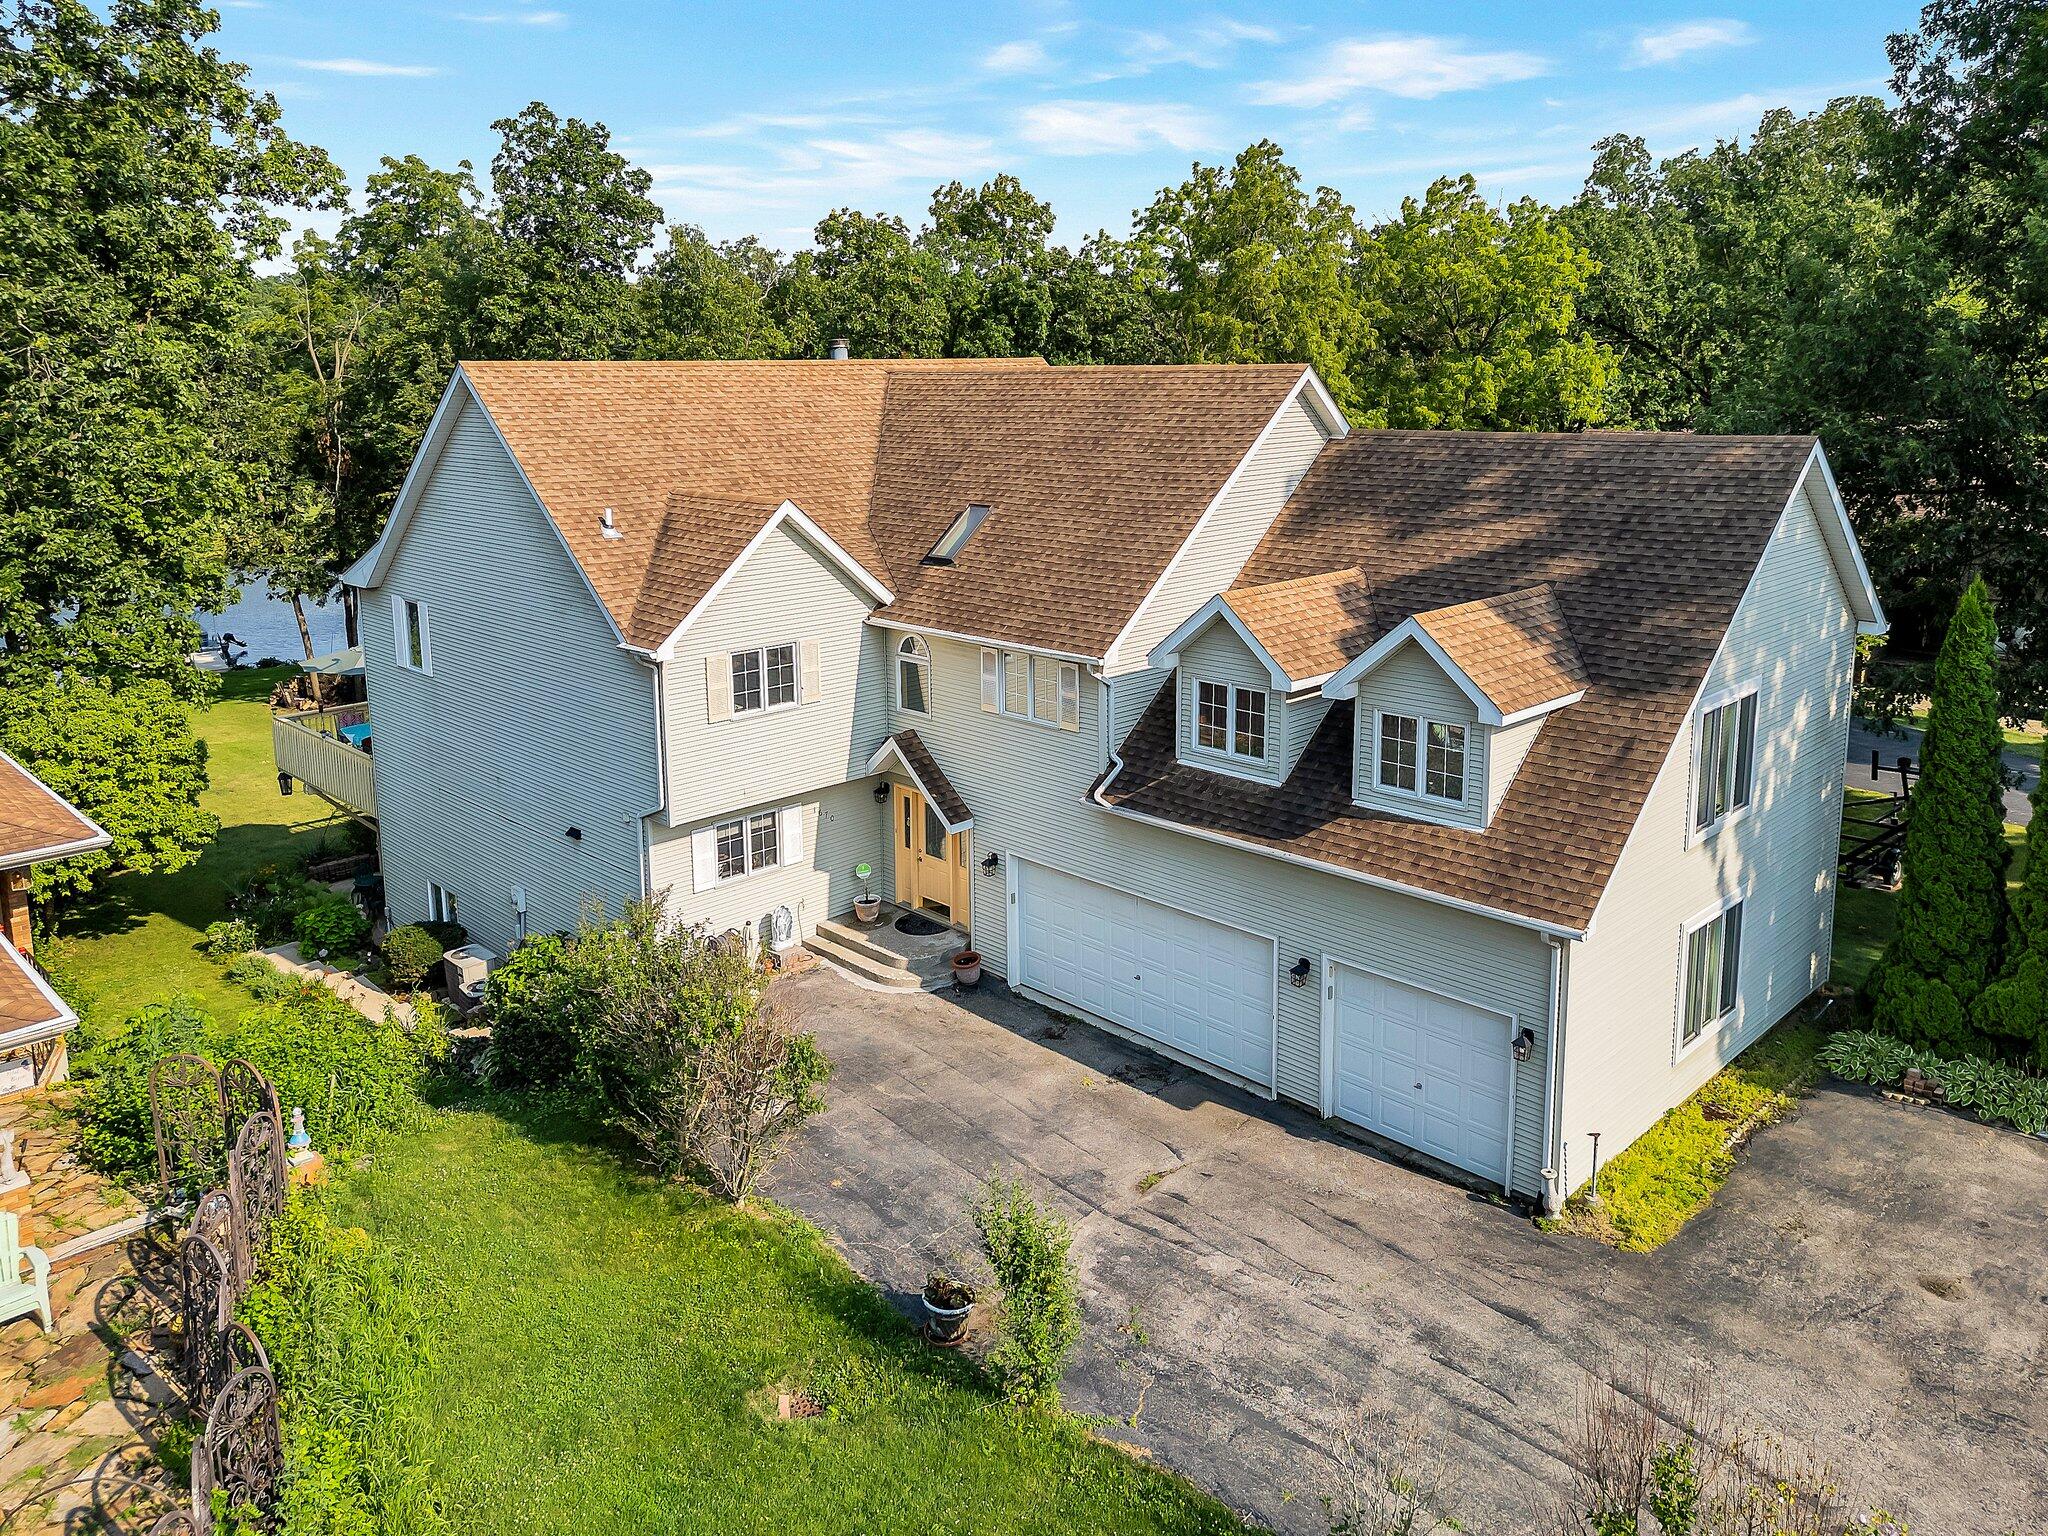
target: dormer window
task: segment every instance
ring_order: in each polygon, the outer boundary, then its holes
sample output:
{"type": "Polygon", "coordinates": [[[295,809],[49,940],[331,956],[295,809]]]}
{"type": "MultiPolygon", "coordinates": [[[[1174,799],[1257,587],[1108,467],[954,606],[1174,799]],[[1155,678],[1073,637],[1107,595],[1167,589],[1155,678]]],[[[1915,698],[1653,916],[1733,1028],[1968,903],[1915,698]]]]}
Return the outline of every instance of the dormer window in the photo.
{"type": "Polygon", "coordinates": [[[1266,694],[1263,690],[1202,680],[1196,684],[1197,710],[1195,737],[1197,747],[1263,763],[1266,756],[1266,694]]]}
{"type": "Polygon", "coordinates": [[[952,565],[960,551],[990,513],[991,508],[987,504],[971,503],[954,521],[921,562],[930,565],[952,565]]]}
{"type": "Polygon", "coordinates": [[[1382,712],[1378,715],[1376,779],[1381,789],[1462,805],[1466,791],[1467,731],[1466,725],[1423,719],[1419,716],[1382,712]]]}

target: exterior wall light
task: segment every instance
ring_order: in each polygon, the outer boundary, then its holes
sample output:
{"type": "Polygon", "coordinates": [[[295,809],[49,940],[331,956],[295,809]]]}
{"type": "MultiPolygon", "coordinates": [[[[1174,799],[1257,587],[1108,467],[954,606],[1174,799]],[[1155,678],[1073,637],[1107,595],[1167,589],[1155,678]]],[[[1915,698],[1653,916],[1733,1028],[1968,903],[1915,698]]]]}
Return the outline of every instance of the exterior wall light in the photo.
{"type": "Polygon", "coordinates": [[[291,773],[279,771],[277,777],[279,791],[282,796],[290,797],[294,792],[294,783],[291,773]]]}
{"type": "Polygon", "coordinates": [[[1533,1031],[1527,1027],[1522,1027],[1513,1038],[1512,1047],[1514,1059],[1518,1062],[1527,1062],[1533,1053],[1535,1038],[1533,1031]]]}
{"type": "Polygon", "coordinates": [[[1000,859],[997,853],[991,851],[981,862],[981,867],[984,873],[992,874],[996,872],[1000,866],[1000,859]]]}
{"type": "Polygon", "coordinates": [[[1291,985],[1298,988],[1307,986],[1312,972],[1312,961],[1306,956],[1297,959],[1288,971],[1288,977],[1291,985]]]}
{"type": "Polygon", "coordinates": [[[580,843],[583,839],[584,834],[581,828],[576,826],[570,826],[565,831],[565,836],[572,840],[580,843]]]}
{"type": "Polygon", "coordinates": [[[890,787],[887,781],[878,781],[874,789],[873,798],[878,805],[886,803],[889,797],[890,787]]]}

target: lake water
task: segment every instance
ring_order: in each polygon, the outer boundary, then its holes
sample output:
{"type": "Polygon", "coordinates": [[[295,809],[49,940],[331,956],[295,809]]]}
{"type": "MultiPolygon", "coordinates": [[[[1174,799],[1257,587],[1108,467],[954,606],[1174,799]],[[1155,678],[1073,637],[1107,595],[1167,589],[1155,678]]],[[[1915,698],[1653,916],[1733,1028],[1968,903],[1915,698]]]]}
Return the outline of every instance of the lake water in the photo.
{"type": "MultiPolygon", "coordinates": [[[[195,616],[206,638],[207,649],[215,649],[222,634],[232,634],[247,653],[237,650],[237,658],[253,664],[269,657],[293,662],[304,659],[304,651],[290,601],[272,596],[266,584],[258,579],[243,586],[235,603],[220,615],[201,613],[195,616]]],[[[344,612],[338,597],[324,604],[306,603],[306,615],[317,656],[340,650],[346,645],[344,612]]]]}

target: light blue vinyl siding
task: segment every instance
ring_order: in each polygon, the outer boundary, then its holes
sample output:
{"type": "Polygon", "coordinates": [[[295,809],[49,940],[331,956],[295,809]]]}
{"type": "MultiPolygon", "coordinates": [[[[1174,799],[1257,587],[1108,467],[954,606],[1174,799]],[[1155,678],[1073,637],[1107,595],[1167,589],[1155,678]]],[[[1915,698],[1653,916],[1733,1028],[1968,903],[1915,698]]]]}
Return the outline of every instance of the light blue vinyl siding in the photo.
{"type": "Polygon", "coordinates": [[[703,892],[695,891],[690,837],[696,827],[781,807],[775,802],[752,804],[703,819],[692,826],[672,829],[650,823],[649,869],[652,889],[665,900],[666,909],[682,921],[725,932],[753,920],[765,943],[769,915],[779,904],[791,907],[803,936],[813,933],[818,920],[848,913],[861,885],[852,872],[863,861],[875,867],[872,890],[888,895],[881,857],[886,845],[886,809],[874,803],[871,780],[836,785],[780,804],[799,804],[803,809],[804,846],[795,863],[720,883],[703,892]]]}
{"type": "Polygon", "coordinates": [[[888,676],[879,638],[864,622],[872,605],[841,569],[786,523],[771,533],[730,575],[730,579],[683,634],[674,658],[664,664],[669,794],[666,820],[670,826],[692,825],[741,805],[787,800],[863,774],[865,759],[888,731],[888,676]],[[727,669],[733,651],[813,640],[819,649],[820,695],[794,707],[709,720],[706,664],[727,669]]]}
{"type": "Polygon", "coordinates": [[[1286,696],[1270,688],[1270,674],[1229,625],[1216,620],[1179,650],[1178,756],[1189,765],[1231,773],[1270,784],[1281,782],[1287,767],[1286,696]],[[1197,739],[1199,683],[1220,683],[1232,688],[1231,719],[1236,717],[1235,690],[1241,686],[1258,692],[1265,698],[1265,752],[1259,760],[1200,746],[1197,739]]]}
{"type": "MultiPolygon", "coordinates": [[[[1083,672],[1080,732],[1062,732],[980,710],[978,648],[933,638],[934,712],[916,728],[975,816],[972,932],[992,974],[1008,976],[1011,949],[1008,895],[1011,861],[1022,858],[1277,940],[1281,972],[1306,955],[1319,975],[1323,956],[1512,1015],[1539,1037],[1532,1061],[1516,1070],[1516,1186],[1528,1194],[1540,1191],[1543,1040],[1547,1037],[1548,949],[1527,929],[1110,814],[1086,798],[1099,769],[1102,687],[1083,672]],[[978,863],[988,853],[999,854],[999,869],[985,874],[978,863]]],[[[1298,988],[1278,979],[1276,1078],[1279,1094],[1320,1110],[1322,1098],[1321,995],[1317,983],[1298,988]]]]}
{"type": "MultiPolygon", "coordinates": [[[[1475,709],[1468,698],[1421,647],[1411,642],[1403,645],[1359,681],[1354,742],[1354,799],[1363,807],[1396,815],[1476,828],[1484,824],[1487,788],[1487,728],[1477,724],[1475,709]],[[1377,711],[1411,716],[1466,727],[1465,798],[1457,803],[1380,789],[1377,772],[1377,711]]],[[[1418,727],[1417,772],[1419,786],[1426,756],[1426,724],[1418,727]]]]}
{"type": "Polygon", "coordinates": [[[470,402],[456,421],[382,587],[362,593],[361,626],[373,729],[373,768],[387,904],[397,922],[425,918],[430,881],[456,893],[463,923],[477,940],[501,955],[519,934],[511,891],[524,887],[529,932],[575,927],[586,904],[601,902],[613,910],[642,891],[640,819],[659,804],[653,672],[621,651],[606,617],[479,407],[470,402]],[[398,665],[392,593],[425,603],[432,651],[432,675],[398,665]]]}

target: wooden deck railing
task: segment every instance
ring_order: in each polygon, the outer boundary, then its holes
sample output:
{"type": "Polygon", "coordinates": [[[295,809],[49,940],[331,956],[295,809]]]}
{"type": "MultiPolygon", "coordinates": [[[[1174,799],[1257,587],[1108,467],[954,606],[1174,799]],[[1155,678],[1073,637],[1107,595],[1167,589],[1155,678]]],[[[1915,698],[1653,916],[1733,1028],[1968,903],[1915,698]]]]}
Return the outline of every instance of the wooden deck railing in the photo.
{"type": "Polygon", "coordinates": [[[326,710],[274,714],[272,726],[274,761],[279,772],[287,775],[344,809],[369,818],[376,817],[371,755],[334,734],[338,726],[361,723],[366,717],[365,705],[355,704],[326,710]]]}

